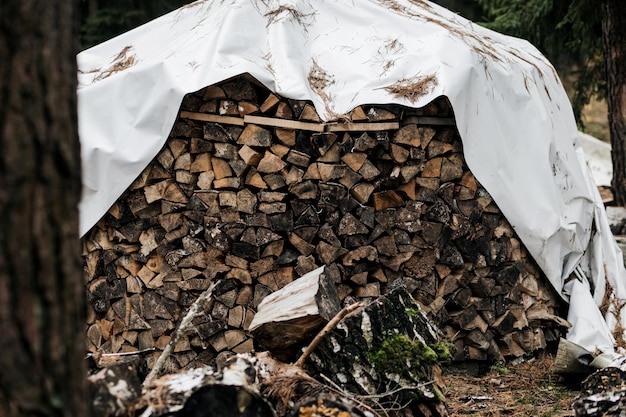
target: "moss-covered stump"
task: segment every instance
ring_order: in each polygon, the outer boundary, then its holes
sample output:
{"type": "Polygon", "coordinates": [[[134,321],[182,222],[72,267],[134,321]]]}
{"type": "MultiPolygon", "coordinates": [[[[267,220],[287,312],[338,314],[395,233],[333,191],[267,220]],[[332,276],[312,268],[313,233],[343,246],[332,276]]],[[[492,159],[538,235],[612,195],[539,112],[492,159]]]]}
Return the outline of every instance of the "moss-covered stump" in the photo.
{"type": "Polygon", "coordinates": [[[378,403],[387,410],[401,409],[410,410],[416,416],[440,416],[447,415],[441,389],[442,384],[440,363],[451,360],[451,353],[446,342],[440,338],[436,329],[404,286],[399,286],[346,318],[320,343],[306,364],[307,370],[319,380],[329,379],[343,390],[358,396],[376,398],[378,403]]]}

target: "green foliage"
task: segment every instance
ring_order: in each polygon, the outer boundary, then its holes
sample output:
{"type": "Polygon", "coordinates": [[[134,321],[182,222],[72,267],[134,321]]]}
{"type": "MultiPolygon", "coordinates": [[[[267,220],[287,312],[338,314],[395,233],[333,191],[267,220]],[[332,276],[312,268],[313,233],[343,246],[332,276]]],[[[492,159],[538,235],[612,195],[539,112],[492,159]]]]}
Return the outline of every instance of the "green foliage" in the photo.
{"type": "Polygon", "coordinates": [[[573,98],[573,105],[577,118],[583,106],[589,103],[590,99],[595,96],[604,97],[607,92],[603,53],[600,5],[592,0],[571,0],[570,6],[562,21],[558,23],[557,30],[567,30],[570,35],[566,42],[566,47],[578,53],[580,62],[579,69],[574,85],[575,91],[573,98]]]}
{"type": "Polygon", "coordinates": [[[183,5],[192,2],[188,0],[91,0],[81,3],[82,15],[80,44],[82,49],[93,46],[134,28],[168,12],[175,10],[183,5]]]}
{"type": "Polygon", "coordinates": [[[513,35],[527,34],[529,39],[533,38],[538,39],[544,38],[545,34],[542,30],[541,21],[552,14],[553,2],[549,0],[478,0],[483,7],[484,11],[492,20],[486,23],[487,26],[501,32],[513,35]]]}
{"type": "Polygon", "coordinates": [[[105,8],[97,11],[87,17],[81,29],[81,46],[87,48],[114,37],[124,32],[145,22],[146,18],[145,12],[141,10],[124,10],[113,8],[105,8]]]}
{"type": "Polygon", "coordinates": [[[511,370],[507,367],[505,362],[503,361],[497,361],[490,367],[491,371],[496,372],[502,375],[506,375],[511,373],[511,370]]]}
{"type": "Polygon", "coordinates": [[[473,21],[477,21],[480,17],[483,12],[481,7],[476,0],[434,0],[434,2],[440,5],[473,21]]]}
{"type": "Polygon", "coordinates": [[[580,121],[580,114],[584,105],[588,103],[593,96],[603,96],[606,92],[602,55],[601,16],[597,2],[590,0],[478,0],[483,9],[485,20],[481,24],[491,29],[510,35],[526,39],[540,49],[553,64],[562,77],[572,81],[574,89],[572,93],[572,103],[576,117],[580,121]]]}

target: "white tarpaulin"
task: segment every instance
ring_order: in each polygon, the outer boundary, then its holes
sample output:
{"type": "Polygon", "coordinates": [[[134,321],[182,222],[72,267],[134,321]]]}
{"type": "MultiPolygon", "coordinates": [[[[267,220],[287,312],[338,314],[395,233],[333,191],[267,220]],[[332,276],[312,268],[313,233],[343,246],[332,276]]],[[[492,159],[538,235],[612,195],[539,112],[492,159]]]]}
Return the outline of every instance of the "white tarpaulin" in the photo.
{"type": "Polygon", "coordinates": [[[184,95],[239,74],[248,73],[279,95],[299,100],[310,99],[323,119],[329,121],[361,104],[392,103],[421,108],[440,95],[448,96],[453,108],[469,168],[494,199],[552,284],[570,303],[570,319],[574,325],[568,338],[588,349],[612,350],[613,341],[610,332],[617,320],[610,312],[603,318],[598,307],[607,296],[626,300],[625,273],[620,252],[607,226],[606,215],[577,139],[577,130],[569,101],[554,69],[528,42],[494,33],[425,0],[306,1],[302,0],[210,0],[193,3],[129,32],[79,54],[79,124],[82,148],[84,194],[80,206],[80,232],[86,233],[156,155],[166,141],[184,95]],[[417,85],[424,87],[421,95],[415,93],[417,85]]]}
{"type": "Polygon", "coordinates": [[[579,132],[578,138],[582,147],[594,180],[596,185],[610,187],[613,173],[611,155],[611,145],[585,133],[579,132]]]}

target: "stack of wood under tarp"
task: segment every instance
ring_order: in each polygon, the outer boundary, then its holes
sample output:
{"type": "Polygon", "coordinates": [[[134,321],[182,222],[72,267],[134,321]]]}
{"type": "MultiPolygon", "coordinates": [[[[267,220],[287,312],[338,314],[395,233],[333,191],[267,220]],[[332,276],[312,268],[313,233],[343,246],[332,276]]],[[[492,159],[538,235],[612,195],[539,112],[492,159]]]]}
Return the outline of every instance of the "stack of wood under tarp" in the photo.
{"type": "Polygon", "coordinates": [[[213,301],[205,306],[206,314],[193,322],[193,330],[178,342],[170,366],[176,368],[214,362],[220,354],[248,352],[255,346],[248,329],[262,299],[306,273],[324,265],[343,304],[379,296],[399,279],[456,346],[456,359],[492,360],[521,355],[545,347],[547,342],[557,340],[566,323],[558,317],[559,300],[496,205],[465,164],[462,147],[450,105],[443,97],[418,110],[401,106],[363,105],[329,123],[321,122],[310,102],[281,98],[244,75],[185,96],[179,116],[163,149],[83,240],[86,285],[90,311],[87,326],[89,351],[120,352],[156,348],[148,363],[169,343],[177,322],[201,292],[217,281],[213,301]]]}

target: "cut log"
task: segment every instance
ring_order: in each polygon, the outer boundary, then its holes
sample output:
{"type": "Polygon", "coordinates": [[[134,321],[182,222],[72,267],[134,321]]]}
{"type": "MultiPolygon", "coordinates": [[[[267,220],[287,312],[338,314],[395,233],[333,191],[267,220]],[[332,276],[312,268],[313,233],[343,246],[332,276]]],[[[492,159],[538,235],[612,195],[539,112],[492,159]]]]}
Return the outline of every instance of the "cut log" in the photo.
{"type": "Polygon", "coordinates": [[[91,356],[97,369],[103,367],[88,377],[88,381],[90,397],[90,415],[96,417],[108,417],[116,415],[130,415],[134,410],[135,404],[139,402],[142,392],[141,384],[147,373],[147,363],[140,352],[129,356],[119,355],[113,357],[118,360],[107,366],[101,366],[100,363],[105,363],[112,356],[104,357],[100,354],[91,356]]]}
{"type": "Polygon", "coordinates": [[[374,208],[378,211],[384,210],[389,208],[400,207],[404,206],[404,201],[398,193],[394,191],[383,191],[385,192],[374,193],[372,196],[372,200],[374,208]]]}
{"type": "Polygon", "coordinates": [[[287,164],[283,161],[277,156],[270,151],[266,151],[262,159],[258,162],[257,170],[262,173],[273,173],[278,172],[285,168],[287,164]]]}
{"type": "MultiPolygon", "coordinates": [[[[141,397],[126,402],[129,406],[124,406],[118,397],[110,403],[111,407],[97,416],[134,415],[140,411],[142,417],[175,416],[199,417],[208,415],[220,417],[237,417],[315,416],[362,417],[388,412],[375,400],[350,394],[338,394],[335,389],[329,389],[327,385],[313,378],[298,367],[276,361],[264,352],[256,355],[247,354],[231,355],[222,359],[219,368],[204,366],[174,373],[152,381],[145,389],[141,397]]],[[[420,400],[411,414],[409,410],[405,410],[403,415],[413,415],[443,417],[447,415],[443,407],[433,411],[420,400]]],[[[126,385],[123,379],[112,387],[120,394],[125,391],[118,387],[126,385]]],[[[99,397],[92,402],[97,406],[103,398],[99,397]]]]}
{"type": "Polygon", "coordinates": [[[144,408],[142,417],[155,417],[164,415],[197,417],[209,415],[219,417],[275,417],[275,413],[271,404],[260,395],[258,379],[252,375],[256,375],[258,371],[251,360],[236,358],[227,363],[219,372],[211,367],[204,367],[163,377],[154,381],[148,386],[142,398],[137,404],[138,408],[144,408]]]}
{"type": "Polygon", "coordinates": [[[300,116],[300,120],[316,122],[320,122],[321,120],[318,115],[315,109],[312,105],[306,104],[304,107],[300,116]]]}
{"type": "Polygon", "coordinates": [[[290,284],[266,297],[259,305],[249,329],[254,337],[254,342],[258,349],[270,351],[277,358],[286,362],[290,362],[297,349],[328,321],[340,311],[340,305],[336,290],[329,276],[323,266],[297,279],[290,284]]]}
{"type": "Polygon", "coordinates": [[[252,124],[248,124],[238,138],[236,143],[243,145],[247,145],[251,147],[269,147],[272,143],[272,137],[271,133],[267,130],[256,125],[252,124]]]}

